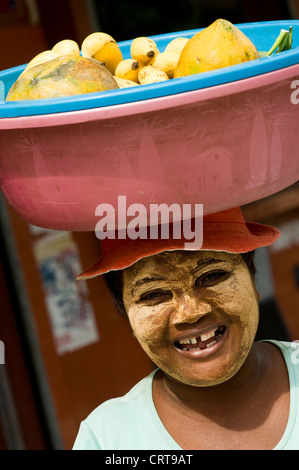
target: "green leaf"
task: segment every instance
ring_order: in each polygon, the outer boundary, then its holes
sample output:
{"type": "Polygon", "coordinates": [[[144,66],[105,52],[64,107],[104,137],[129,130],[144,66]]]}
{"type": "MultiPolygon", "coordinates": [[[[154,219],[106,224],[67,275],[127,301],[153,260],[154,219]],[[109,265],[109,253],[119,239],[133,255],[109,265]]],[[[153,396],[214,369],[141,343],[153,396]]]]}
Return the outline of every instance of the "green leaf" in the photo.
{"type": "Polygon", "coordinates": [[[289,33],[289,31],[282,29],[281,30],[279,35],[277,38],[269,51],[268,50],[267,56],[271,55],[288,37],[289,33]]]}

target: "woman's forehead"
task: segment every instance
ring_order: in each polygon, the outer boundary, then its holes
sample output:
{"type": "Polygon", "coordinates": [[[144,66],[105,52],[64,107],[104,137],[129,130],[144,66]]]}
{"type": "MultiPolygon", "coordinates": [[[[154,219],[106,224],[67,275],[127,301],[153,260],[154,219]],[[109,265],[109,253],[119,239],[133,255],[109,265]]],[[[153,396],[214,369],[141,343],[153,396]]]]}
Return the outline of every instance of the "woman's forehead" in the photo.
{"type": "Polygon", "coordinates": [[[144,258],[138,261],[133,265],[126,269],[124,273],[132,277],[138,278],[139,276],[143,276],[145,271],[154,273],[158,271],[164,271],[166,272],[179,269],[187,269],[190,271],[206,266],[223,262],[235,263],[241,259],[241,255],[226,252],[214,251],[207,251],[203,250],[197,251],[175,250],[173,251],[167,251],[144,258]]]}

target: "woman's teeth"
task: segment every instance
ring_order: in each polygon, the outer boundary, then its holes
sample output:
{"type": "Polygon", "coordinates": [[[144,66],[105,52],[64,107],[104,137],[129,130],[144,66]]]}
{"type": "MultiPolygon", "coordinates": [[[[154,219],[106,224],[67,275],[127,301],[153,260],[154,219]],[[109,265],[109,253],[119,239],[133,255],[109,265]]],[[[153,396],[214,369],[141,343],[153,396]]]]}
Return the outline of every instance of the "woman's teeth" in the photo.
{"type": "Polygon", "coordinates": [[[196,338],[195,337],[191,338],[183,339],[176,342],[176,345],[181,349],[187,351],[204,349],[210,347],[215,344],[225,331],[226,327],[221,325],[219,328],[210,331],[196,338]]]}

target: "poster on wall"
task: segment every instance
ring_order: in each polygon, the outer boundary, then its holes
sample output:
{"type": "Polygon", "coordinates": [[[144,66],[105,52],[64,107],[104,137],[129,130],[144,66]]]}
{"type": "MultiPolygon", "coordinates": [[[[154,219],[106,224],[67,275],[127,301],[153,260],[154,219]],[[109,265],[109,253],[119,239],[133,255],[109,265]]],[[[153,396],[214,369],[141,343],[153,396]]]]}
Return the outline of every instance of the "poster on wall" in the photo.
{"type": "Polygon", "coordinates": [[[73,351],[93,343],[99,340],[99,334],[96,323],[93,308],[88,297],[88,288],[85,282],[78,282],[75,277],[78,272],[82,271],[77,246],[74,241],[70,232],[55,232],[47,234],[34,241],[34,251],[41,279],[42,286],[45,296],[45,301],[55,342],[57,354],[62,354],[73,351]]]}

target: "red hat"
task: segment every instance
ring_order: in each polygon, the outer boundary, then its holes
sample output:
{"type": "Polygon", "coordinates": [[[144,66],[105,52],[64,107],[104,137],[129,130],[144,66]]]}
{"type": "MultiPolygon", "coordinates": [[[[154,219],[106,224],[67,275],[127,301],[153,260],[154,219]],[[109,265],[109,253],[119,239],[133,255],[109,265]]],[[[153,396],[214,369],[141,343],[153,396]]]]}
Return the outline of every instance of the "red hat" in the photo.
{"type": "MultiPolygon", "coordinates": [[[[245,222],[240,207],[235,208],[216,213],[203,216],[203,242],[200,250],[223,251],[234,253],[244,253],[260,247],[271,245],[279,238],[280,232],[278,229],[268,225],[250,222],[245,222]]],[[[154,239],[149,238],[145,239],[138,238],[134,240],[127,237],[126,239],[114,239],[106,238],[101,241],[101,258],[96,263],[77,277],[78,280],[82,280],[92,278],[110,271],[123,269],[133,264],[142,258],[156,254],[164,251],[173,250],[189,250],[185,246],[186,240],[183,236],[179,239],[173,238],[171,232],[169,238],[165,239],[160,238],[154,239]]]]}

